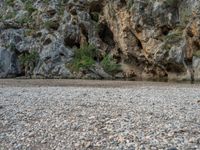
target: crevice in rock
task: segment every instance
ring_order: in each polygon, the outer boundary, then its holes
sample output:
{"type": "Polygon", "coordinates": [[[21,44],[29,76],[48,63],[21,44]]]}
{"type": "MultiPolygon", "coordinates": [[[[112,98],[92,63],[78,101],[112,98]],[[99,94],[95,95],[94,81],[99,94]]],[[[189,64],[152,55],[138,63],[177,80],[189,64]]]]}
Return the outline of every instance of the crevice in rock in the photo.
{"type": "Polygon", "coordinates": [[[108,45],[112,47],[116,46],[115,45],[115,43],[113,33],[108,26],[107,23],[101,23],[99,26],[99,33],[98,33],[101,40],[108,45]]]}
{"type": "Polygon", "coordinates": [[[72,8],[70,11],[71,14],[75,16],[77,16],[77,12],[75,8],[72,8]]]}
{"type": "Polygon", "coordinates": [[[140,49],[143,49],[143,47],[141,42],[138,38],[137,41],[138,39],[138,44],[137,44],[140,49]]]}
{"type": "Polygon", "coordinates": [[[99,16],[102,11],[103,6],[102,5],[101,3],[97,2],[92,2],[90,5],[89,12],[90,16],[93,21],[98,22],[99,20],[99,16]]]}
{"type": "Polygon", "coordinates": [[[60,52],[59,54],[62,58],[63,57],[66,55],[60,52]]]}
{"type": "Polygon", "coordinates": [[[57,13],[55,9],[49,9],[51,10],[47,10],[47,12],[46,12],[49,17],[51,18],[57,13]]]}
{"type": "Polygon", "coordinates": [[[166,66],[166,68],[167,72],[171,72],[178,73],[178,74],[184,72],[185,72],[185,68],[181,65],[179,65],[172,63],[168,63],[166,66]]]}
{"type": "Polygon", "coordinates": [[[99,22],[99,13],[97,12],[91,12],[90,15],[91,19],[96,22],[99,22]]]}
{"type": "Polygon", "coordinates": [[[81,28],[81,33],[85,36],[87,43],[89,38],[88,36],[88,32],[87,29],[84,24],[79,24],[80,30],[81,28]]]}
{"type": "Polygon", "coordinates": [[[69,37],[66,37],[64,40],[64,45],[69,47],[72,48],[75,46],[78,48],[80,48],[80,43],[69,37]]]}
{"type": "Polygon", "coordinates": [[[136,36],[132,30],[129,30],[134,37],[135,37],[137,41],[137,45],[139,49],[143,49],[142,43],[141,42],[137,36],[136,36]]]}
{"type": "Polygon", "coordinates": [[[187,34],[189,37],[193,37],[194,36],[191,30],[187,30],[187,34]]]}
{"type": "Polygon", "coordinates": [[[128,64],[135,64],[133,65],[138,66],[142,65],[142,64],[137,57],[138,56],[128,55],[128,56],[127,60],[126,58],[124,62],[128,64]]]}
{"type": "Polygon", "coordinates": [[[127,5],[126,0],[120,0],[120,3],[123,5],[121,6],[126,6],[127,5]]]}
{"type": "Polygon", "coordinates": [[[195,48],[198,50],[200,49],[200,45],[199,40],[195,40],[193,43],[195,48]]]}
{"type": "Polygon", "coordinates": [[[136,32],[138,33],[142,32],[143,28],[140,24],[137,24],[135,27],[136,32]]]}
{"type": "Polygon", "coordinates": [[[53,41],[49,38],[47,39],[43,42],[43,45],[48,45],[53,41]]]}
{"type": "Polygon", "coordinates": [[[121,49],[119,47],[117,50],[117,54],[115,55],[113,55],[113,57],[116,61],[116,63],[120,63],[122,61],[122,57],[123,53],[121,49]]]}
{"type": "Polygon", "coordinates": [[[99,2],[93,2],[90,4],[89,11],[90,13],[94,12],[98,12],[98,13],[102,12],[102,8],[103,8],[102,4],[99,2]]]}
{"type": "Polygon", "coordinates": [[[168,34],[170,31],[172,29],[167,26],[163,26],[162,25],[161,30],[162,35],[168,35],[168,34]]]}

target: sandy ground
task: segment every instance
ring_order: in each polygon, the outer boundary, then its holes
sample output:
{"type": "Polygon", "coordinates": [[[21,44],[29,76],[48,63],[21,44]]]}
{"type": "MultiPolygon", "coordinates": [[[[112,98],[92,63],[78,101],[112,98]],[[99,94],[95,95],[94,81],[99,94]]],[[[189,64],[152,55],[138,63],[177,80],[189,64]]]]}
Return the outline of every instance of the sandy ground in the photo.
{"type": "Polygon", "coordinates": [[[174,81],[168,82],[161,82],[143,81],[129,81],[111,80],[82,80],[64,79],[31,79],[33,80],[27,79],[0,79],[0,86],[3,87],[7,86],[12,87],[32,87],[51,86],[56,86],[63,87],[69,86],[76,87],[126,87],[139,86],[148,85],[163,86],[167,86],[186,87],[191,87],[200,86],[200,82],[194,84],[190,84],[190,82],[172,82],[174,81]]]}
{"type": "Polygon", "coordinates": [[[30,80],[8,79],[6,80],[0,80],[0,150],[15,149],[20,150],[24,149],[33,150],[49,150],[54,149],[58,150],[93,149],[107,150],[111,149],[116,150],[164,149],[175,150],[177,149],[200,150],[200,84],[176,83],[140,82],[126,81],[110,81],[68,80],[30,80]]]}

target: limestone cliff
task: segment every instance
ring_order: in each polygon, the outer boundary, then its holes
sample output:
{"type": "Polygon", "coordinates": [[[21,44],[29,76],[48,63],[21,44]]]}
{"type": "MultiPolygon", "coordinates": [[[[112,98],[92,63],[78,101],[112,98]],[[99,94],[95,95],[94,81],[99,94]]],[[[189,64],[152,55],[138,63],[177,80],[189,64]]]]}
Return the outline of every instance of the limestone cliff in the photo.
{"type": "Polygon", "coordinates": [[[0,77],[9,77],[22,76],[56,78],[91,78],[100,79],[104,78],[153,79],[174,79],[178,80],[189,79],[200,79],[200,0],[0,0],[0,77]]]}

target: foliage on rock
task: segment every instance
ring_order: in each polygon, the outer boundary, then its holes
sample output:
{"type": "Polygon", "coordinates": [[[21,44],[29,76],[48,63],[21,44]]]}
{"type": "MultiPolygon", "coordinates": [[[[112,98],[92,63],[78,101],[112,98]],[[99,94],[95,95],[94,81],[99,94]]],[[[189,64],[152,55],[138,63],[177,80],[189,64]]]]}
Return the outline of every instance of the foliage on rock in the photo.
{"type": "Polygon", "coordinates": [[[76,48],[74,52],[74,59],[72,63],[72,68],[77,71],[79,71],[81,69],[88,69],[94,65],[95,63],[95,57],[97,57],[97,55],[98,51],[94,45],[89,44],[85,43],[84,45],[79,48],[76,48]]]}
{"type": "Polygon", "coordinates": [[[27,74],[27,72],[33,73],[32,72],[33,70],[39,60],[39,55],[37,51],[34,50],[29,53],[24,53],[19,56],[19,60],[21,65],[25,70],[25,74],[27,74]]]}
{"type": "Polygon", "coordinates": [[[116,59],[115,61],[112,56],[108,55],[105,55],[105,56],[101,62],[101,64],[104,70],[108,73],[113,75],[120,71],[120,67],[122,67],[120,65],[116,63],[116,59]]]}

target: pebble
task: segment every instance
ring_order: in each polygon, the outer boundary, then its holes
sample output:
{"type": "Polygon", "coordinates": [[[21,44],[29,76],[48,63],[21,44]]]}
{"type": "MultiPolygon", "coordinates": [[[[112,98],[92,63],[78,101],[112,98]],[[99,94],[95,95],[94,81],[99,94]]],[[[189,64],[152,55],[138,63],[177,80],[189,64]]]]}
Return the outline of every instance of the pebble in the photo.
{"type": "Polygon", "coordinates": [[[175,150],[189,148],[200,149],[200,128],[199,123],[200,105],[197,101],[200,97],[200,90],[199,86],[189,86],[175,85],[171,86],[161,85],[144,85],[131,86],[123,88],[87,87],[24,87],[6,87],[0,88],[0,93],[2,93],[0,97],[0,144],[2,149],[29,149],[33,148],[50,149],[57,149],[61,150],[70,149],[111,149],[116,150],[125,149],[129,150],[142,149],[162,149],[175,150]]]}

